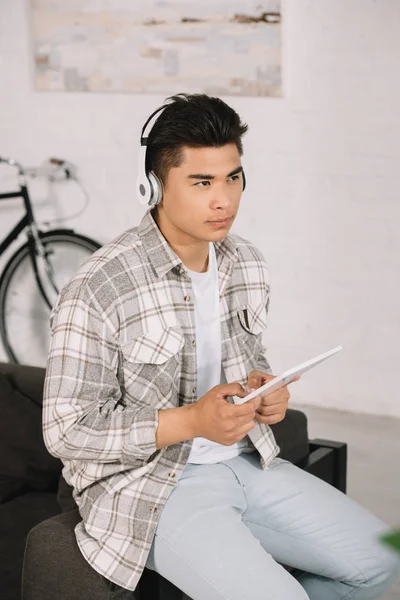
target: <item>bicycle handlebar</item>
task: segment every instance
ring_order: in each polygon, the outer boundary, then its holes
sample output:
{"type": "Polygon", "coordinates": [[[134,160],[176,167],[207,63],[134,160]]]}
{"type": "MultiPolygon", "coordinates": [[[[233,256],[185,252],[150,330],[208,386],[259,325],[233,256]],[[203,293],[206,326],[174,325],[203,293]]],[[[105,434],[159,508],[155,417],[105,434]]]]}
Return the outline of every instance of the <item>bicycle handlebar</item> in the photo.
{"type": "Polygon", "coordinates": [[[64,172],[67,179],[76,179],[76,167],[71,163],[70,162],[63,159],[60,159],[53,157],[49,159],[50,164],[54,165],[59,168],[63,167],[64,172]]]}
{"type": "Polygon", "coordinates": [[[24,170],[21,164],[16,161],[15,159],[11,158],[0,157],[0,163],[5,163],[11,166],[13,166],[17,167],[21,175],[22,174],[24,173],[24,170]]]}
{"type": "MultiPolygon", "coordinates": [[[[73,164],[66,160],[53,157],[51,157],[48,162],[55,167],[54,171],[56,171],[61,168],[62,168],[64,172],[67,179],[76,179],[76,168],[73,164]]],[[[35,169],[29,169],[25,170],[22,165],[12,158],[0,157],[0,163],[4,163],[14,167],[18,168],[19,174],[22,175],[28,174],[33,175],[37,174],[36,171],[40,171],[40,166],[37,170],[35,169]]],[[[47,174],[47,176],[51,176],[51,174],[47,174]]]]}

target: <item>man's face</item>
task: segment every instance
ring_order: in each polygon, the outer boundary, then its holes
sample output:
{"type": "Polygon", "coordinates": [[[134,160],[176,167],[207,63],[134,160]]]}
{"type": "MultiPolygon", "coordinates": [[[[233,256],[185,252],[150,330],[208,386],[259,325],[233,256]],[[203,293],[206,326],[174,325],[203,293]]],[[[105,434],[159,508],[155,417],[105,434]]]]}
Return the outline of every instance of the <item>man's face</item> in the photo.
{"type": "Polygon", "coordinates": [[[170,169],[165,182],[163,193],[163,200],[158,209],[162,215],[176,231],[197,241],[218,241],[223,239],[227,236],[238,211],[243,185],[242,170],[239,152],[235,144],[230,144],[217,148],[183,148],[183,162],[179,167],[170,169]]]}

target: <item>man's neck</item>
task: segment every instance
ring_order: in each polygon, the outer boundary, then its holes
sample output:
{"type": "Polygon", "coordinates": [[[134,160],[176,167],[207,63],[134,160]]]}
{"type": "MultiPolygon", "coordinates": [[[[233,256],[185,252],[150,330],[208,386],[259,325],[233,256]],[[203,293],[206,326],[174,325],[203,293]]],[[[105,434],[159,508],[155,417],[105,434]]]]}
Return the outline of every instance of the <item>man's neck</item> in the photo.
{"type": "Polygon", "coordinates": [[[208,268],[209,250],[209,241],[197,240],[186,234],[172,225],[168,219],[166,219],[161,211],[155,210],[152,214],[155,221],[158,227],[171,248],[182,261],[185,266],[190,270],[198,272],[206,272],[208,268]]]}

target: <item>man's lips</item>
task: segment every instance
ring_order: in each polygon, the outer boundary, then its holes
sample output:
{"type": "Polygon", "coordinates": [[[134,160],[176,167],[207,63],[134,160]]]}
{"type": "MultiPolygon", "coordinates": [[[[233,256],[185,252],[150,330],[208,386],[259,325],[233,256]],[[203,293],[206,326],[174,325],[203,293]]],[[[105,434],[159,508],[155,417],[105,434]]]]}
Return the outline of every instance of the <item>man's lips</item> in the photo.
{"type": "Polygon", "coordinates": [[[208,221],[209,223],[218,224],[224,224],[230,221],[234,217],[227,217],[225,218],[216,220],[212,220],[208,221]]]}

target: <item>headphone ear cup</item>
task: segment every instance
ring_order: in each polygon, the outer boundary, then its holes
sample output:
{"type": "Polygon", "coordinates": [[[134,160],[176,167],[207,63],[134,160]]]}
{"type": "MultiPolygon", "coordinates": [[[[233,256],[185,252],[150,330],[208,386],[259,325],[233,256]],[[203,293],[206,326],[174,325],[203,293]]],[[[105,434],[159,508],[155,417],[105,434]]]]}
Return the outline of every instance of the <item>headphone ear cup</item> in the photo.
{"type": "Polygon", "coordinates": [[[136,184],[137,195],[140,202],[143,206],[148,206],[152,195],[152,190],[151,183],[146,175],[145,166],[146,150],[146,146],[141,146],[139,152],[138,169],[138,173],[137,177],[136,184]]]}
{"type": "Polygon", "coordinates": [[[244,170],[242,172],[242,176],[243,184],[242,191],[244,191],[246,187],[246,178],[244,170]]]}
{"type": "Polygon", "coordinates": [[[152,170],[147,176],[151,189],[151,194],[149,202],[149,206],[153,207],[157,205],[161,202],[162,198],[162,185],[159,179],[152,170]]]}

